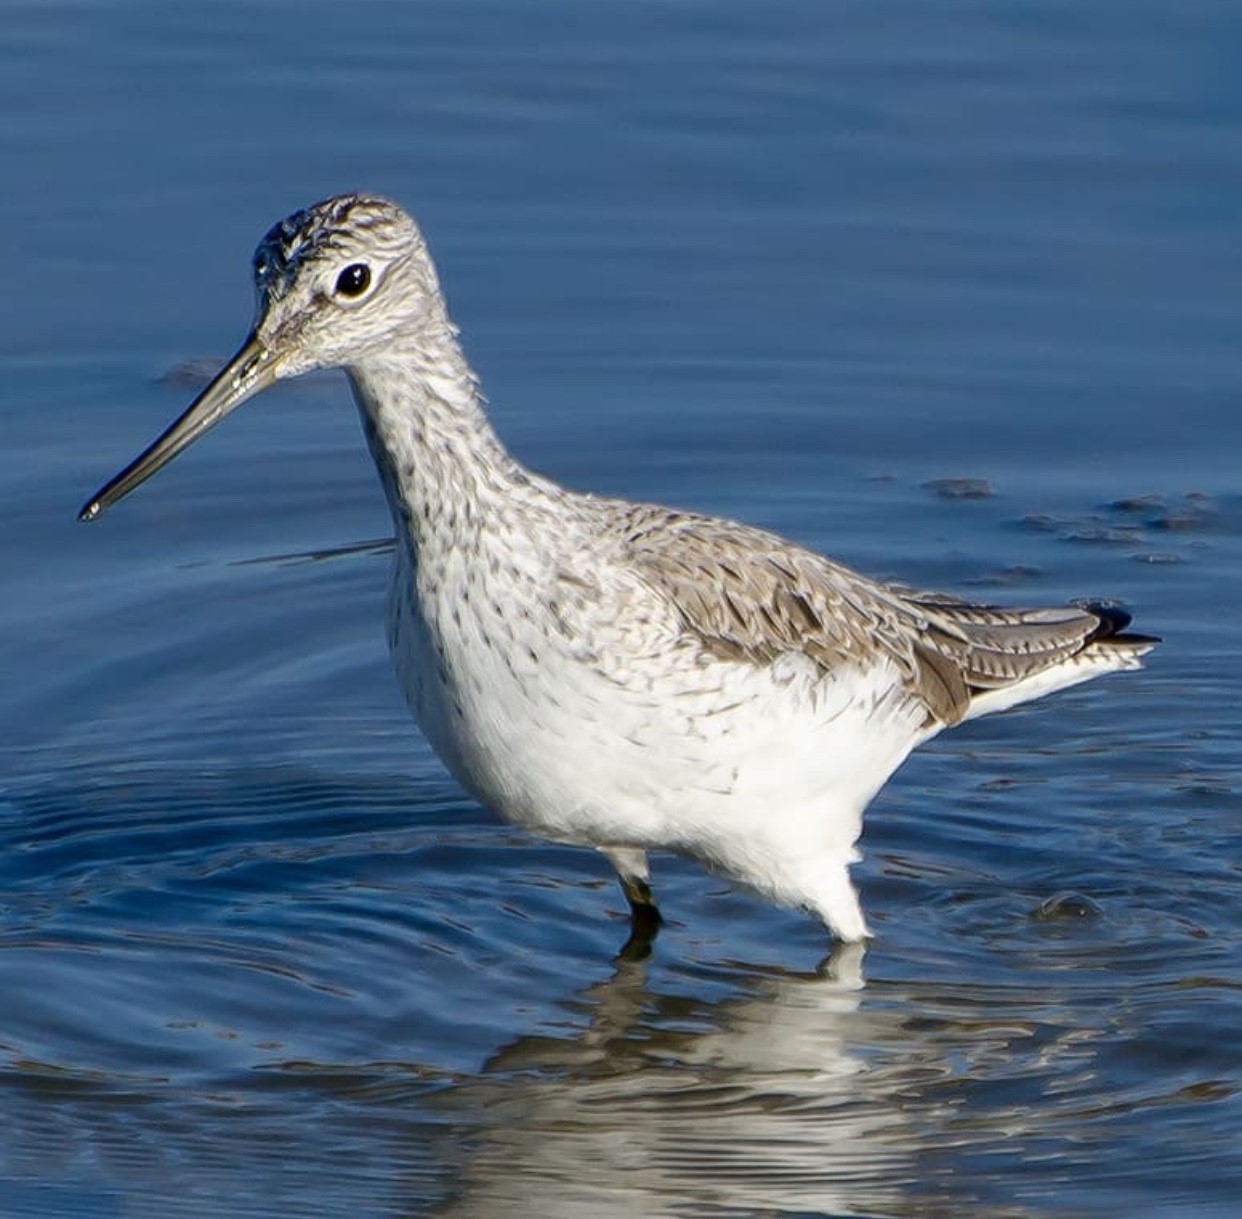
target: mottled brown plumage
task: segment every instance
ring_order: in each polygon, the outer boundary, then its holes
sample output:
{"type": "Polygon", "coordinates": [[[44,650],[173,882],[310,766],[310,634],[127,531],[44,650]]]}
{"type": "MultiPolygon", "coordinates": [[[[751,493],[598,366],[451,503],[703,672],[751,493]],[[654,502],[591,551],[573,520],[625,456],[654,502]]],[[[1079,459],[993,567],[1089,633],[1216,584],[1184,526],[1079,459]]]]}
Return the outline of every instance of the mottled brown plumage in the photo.
{"type": "Polygon", "coordinates": [[[872,580],[773,534],[731,521],[671,511],[657,505],[629,505],[608,524],[630,561],[654,592],[674,603],[685,627],[715,657],[768,666],[783,653],[802,653],[828,672],[887,656],[895,663],[912,694],[924,703],[929,718],[946,727],[962,721],[977,693],[1017,684],[1095,647],[1127,649],[1139,655],[1155,641],[1149,637],[1117,634],[1129,616],[1101,607],[1026,610],[979,604],[872,580]]]}

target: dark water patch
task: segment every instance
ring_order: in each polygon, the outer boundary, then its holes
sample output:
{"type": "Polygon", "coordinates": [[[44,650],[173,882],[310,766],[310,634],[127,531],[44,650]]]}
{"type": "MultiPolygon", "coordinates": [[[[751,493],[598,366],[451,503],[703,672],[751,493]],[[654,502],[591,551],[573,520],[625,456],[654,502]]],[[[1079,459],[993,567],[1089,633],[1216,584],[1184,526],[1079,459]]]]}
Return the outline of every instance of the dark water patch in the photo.
{"type": "Polygon", "coordinates": [[[1202,492],[1190,492],[1171,502],[1161,495],[1151,494],[1117,500],[1107,506],[1118,515],[1141,516],[1143,526],[1150,530],[1180,533],[1212,531],[1222,526],[1222,509],[1214,497],[1202,492]]]}
{"type": "Polygon", "coordinates": [[[159,378],[159,383],[178,389],[197,390],[204,388],[215,376],[227,361],[222,357],[194,357],[177,363],[166,370],[159,378]]]}
{"type": "Polygon", "coordinates": [[[1044,578],[1047,574],[1042,568],[1030,565],[1017,564],[1006,567],[996,572],[972,577],[963,582],[970,587],[987,588],[993,587],[1002,588],[1018,586],[1044,578]]]}
{"type": "Polygon", "coordinates": [[[1105,524],[1101,517],[1061,518],[1046,514],[1036,514],[1022,518],[1022,525],[1028,529],[1055,534],[1060,540],[1079,543],[1118,545],[1133,545],[1142,540],[1142,530],[1136,526],[1116,526],[1105,524]]]}
{"type": "Polygon", "coordinates": [[[950,478],[937,478],[925,482],[921,485],[942,499],[951,500],[980,500],[994,498],[997,494],[995,486],[991,480],[973,477],[954,477],[950,478]]]}
{"type": "Polygon", "coordinates": [[[1174,499],[1152,494],[1115,500],[1104,506],[1107,515],[1087,510],[1068,515],[1037,513],[1024,517],[1022,523],[1028,529],[1056,534],[1067,540],[1115,542],[1143,539],[1150,540],[1150,535],[1188,533],[1227,536],[1236,535],[1239,517],[1237,506],[1231,498],[1219,497],[1199,492],[1190,492],[1174,499]]]}
{"type": "Polygon", "coordinates": [[[1166,505],[1165,496],[1153,493],[1124,497],[1111,502],[1108,507],[1114,511],[1126,514],[1140,514],[1146,516],[1163,510],[1166,505]]]}
{"type": "Polygon", "coordinates": [[[1076,893],[1068,893],[1045,899],[1032,913],[1032,917],[1041,922],[1072,922],[1099,918],[1104,912],[1097,901],[1085,895],[1076,893]]]}

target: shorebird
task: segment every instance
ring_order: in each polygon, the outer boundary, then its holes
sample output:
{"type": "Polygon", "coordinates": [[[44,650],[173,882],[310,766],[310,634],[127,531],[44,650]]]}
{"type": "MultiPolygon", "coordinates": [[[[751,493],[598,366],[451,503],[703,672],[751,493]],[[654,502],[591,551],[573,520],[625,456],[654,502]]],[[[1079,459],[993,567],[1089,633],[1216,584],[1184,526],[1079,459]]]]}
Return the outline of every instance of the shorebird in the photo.
{"type": "Polygon", "coordinates": [[[462,353],[422,232],[405,210],[381,197],[351,193],[297,212],[271,228],[254,253],[257,317],[242,348],[180,417],[81,509],[80,520],[95,520],[238,406],[278,380],[332,366],[345,369],[395,525],[396,545],[387,616],[389,644],[401,687],[421,730],[460,784],[503,818],[548,839],[596,848],[614,865],[631,910],[632,943],[648,944],[661,920],[649,881],[648,850],[676,851],[778,903],[805,908],[843,942],[870,936],[849,872],[867,805],[912,749],[952,726],[1116,670],[1134,669],[1158,639],[1125,632],[1130,616],[1104,604],[1032,609],[998,607],[872,580],[772,533],[720,518],[571,491],[525,468],[505,449],[486,417],[478,383],[462,353]]]}

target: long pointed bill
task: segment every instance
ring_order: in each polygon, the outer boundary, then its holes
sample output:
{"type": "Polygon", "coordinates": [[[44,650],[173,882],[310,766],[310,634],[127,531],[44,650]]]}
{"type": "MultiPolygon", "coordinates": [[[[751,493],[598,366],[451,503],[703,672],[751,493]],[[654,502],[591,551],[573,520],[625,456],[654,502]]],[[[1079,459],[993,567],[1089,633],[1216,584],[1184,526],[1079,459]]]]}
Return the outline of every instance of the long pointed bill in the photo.
{"type": "Polygon", "coordinates": [[[277,378],[276,363],[271,352],[252,332],[241,349],[182,415],[176,420],[140,455],[97,492],[80,511],[78,520],[84,522],[98,519],[105,510],[129,494],[240,405],[271,385],[277,378]]]}

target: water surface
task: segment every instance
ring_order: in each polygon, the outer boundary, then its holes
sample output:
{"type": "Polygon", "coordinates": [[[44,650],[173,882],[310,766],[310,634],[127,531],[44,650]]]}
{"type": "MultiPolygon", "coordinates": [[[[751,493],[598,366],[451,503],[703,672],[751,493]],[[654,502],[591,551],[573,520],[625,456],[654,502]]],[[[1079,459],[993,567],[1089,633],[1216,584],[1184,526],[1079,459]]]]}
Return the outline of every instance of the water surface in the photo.
{"type": "Polygon", "coordinates": [[[29,3],[8,4],[0,62],[6,265],[0,615],[0,1214],[17,1216],[682,1215],[1225,1216],[1237,1211],[1242,960],[1238,949],[1242,516],[1237,477],[1242,99],[1234,61],[1242,17],[1226,3],[1041,5],[546,3],[29,3]],[[876,943],[828,961],[823,931],[798,913],[774,910],[674,859],[656,860],[656,886],[671,922],[648,963],[616,963],[624,905],[603,861],[512,832],[458,791],[408,722],[383,649],[386,512],[340,377],[313,377],[258,400],[94,529],[73,523],[79,502],[177,413],[249,324],[249,250],[273,220],[314,199],[352,187],[389,192],[422,219],[501,433],[525,461],[573,485],[727,514],[780,530],[879,575],[1016,602],[1113,595],[1167,640],[1148,667],[946,735],[911,760],[871,808],[858,875],[876,943]]]}

